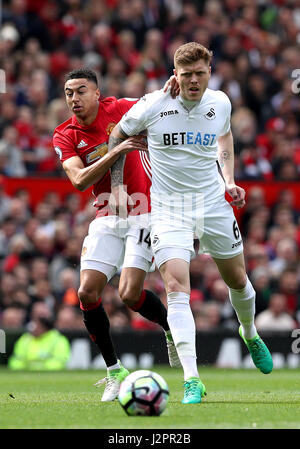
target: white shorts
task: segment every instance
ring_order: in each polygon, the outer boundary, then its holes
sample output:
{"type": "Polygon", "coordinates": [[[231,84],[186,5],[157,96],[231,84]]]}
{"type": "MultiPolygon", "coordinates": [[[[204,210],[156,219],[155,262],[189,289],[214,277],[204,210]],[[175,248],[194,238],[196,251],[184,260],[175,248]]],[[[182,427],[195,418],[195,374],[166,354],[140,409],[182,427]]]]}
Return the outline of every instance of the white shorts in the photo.
{"type": "Polygon", "coordinates": [[[199,253],[205,253],[210,254],[213,258],[226,259],[231,258],[239,254],[243,251],[243,244],[241,234],[232,208],[228,202],[222,197],[218,202],[208,205],[201,205],[202,209],[198,209],[197,214],[193,210],[185,220],[179,219],[179,213],[169,215],[168,211],[163,213],[154,207],[152,202],[151,231],[151,241],[156,263],[158,267],[166,261],[174,258],[174,248],[177,249],[177,257],[187,260],[188,250],[191,257],[194,253],[194,238],[199,238],[199,253]],[[168,247],[170,255],[168,256],[168,247]],[[181,253],[183,257],[179,257],[181,253]]]}
{"type": "Polygon", "coordinates": [[[141,269],[147,272],[150,270],[153,260],[153,255],[150,240],[150,219],[149,214],[143,214],[143,216],[131,217],[131,216],[126,219],[122,219],[117,216],[98,217],[90,223],[88,235],[85,238],[82,246],[81,261],[81,270],[92,269],[104,273],[109,281],[120,268],[127,268],[132,267],[141,269]]]}

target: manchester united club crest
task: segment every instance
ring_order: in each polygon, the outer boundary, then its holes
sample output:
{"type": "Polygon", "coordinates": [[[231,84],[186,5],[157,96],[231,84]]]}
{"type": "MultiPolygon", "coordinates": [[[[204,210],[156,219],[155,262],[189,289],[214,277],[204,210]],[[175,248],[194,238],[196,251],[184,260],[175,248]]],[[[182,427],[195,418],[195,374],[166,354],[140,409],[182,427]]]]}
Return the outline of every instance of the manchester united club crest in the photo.
{"type": "Polygon", "coordinates": [[[110,123],[109,123],[106,129],[107,136],[108,135],[110,135],[112,131],[116,124],[117,123],[112,122],[110,123]]]}

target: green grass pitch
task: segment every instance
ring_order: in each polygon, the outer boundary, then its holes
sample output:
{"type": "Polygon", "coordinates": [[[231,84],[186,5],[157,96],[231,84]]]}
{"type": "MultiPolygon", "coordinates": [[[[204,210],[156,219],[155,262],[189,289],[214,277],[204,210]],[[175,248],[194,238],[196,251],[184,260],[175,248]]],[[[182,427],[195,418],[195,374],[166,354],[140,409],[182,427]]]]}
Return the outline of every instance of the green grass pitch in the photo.
{"type": "Polygon", "coordinates": [[[170,391],[170,397],[168,407],[160,417],[128,417],[117,401],[110,403],[101,403],[100,400],[103,389],[94,388],[93,384],[100,378],[105,376],[105,372],[93,370],[87,371],[42,372],[12,372],[5,369],[0,369],[0,429],[7,429],[254,429],[300,429],[300,370],[275,370],[269,375],[264,375],[256,370],[229,370],[199,367],[201,378],[206,386],[208,394],[201,404],[191,405],[181,405],[183,393],[182,380],[182,371],[164,366],[156,366],[152,369],[166,378],[170,391]]]}

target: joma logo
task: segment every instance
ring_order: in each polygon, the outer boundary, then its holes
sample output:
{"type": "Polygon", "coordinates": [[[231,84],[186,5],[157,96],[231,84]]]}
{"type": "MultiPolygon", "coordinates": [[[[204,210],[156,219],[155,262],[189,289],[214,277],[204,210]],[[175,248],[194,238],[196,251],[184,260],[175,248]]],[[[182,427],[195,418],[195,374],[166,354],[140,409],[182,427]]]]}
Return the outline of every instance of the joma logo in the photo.
{"type": "Polygon", "coordinates": [[[166,116],[178,114],[178,111],[176,110],[171,110],[169,111],[161,112],[160,115],[161,118],[166,116]]]}

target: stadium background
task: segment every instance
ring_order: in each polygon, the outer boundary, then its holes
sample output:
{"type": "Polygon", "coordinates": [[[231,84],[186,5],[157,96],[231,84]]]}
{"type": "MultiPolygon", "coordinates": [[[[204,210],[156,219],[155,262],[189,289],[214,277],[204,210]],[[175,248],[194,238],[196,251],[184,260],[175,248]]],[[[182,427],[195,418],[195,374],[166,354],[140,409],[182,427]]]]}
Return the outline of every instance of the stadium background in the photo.
{"type": "MultiPolygon", "coordinates": [[[[178,45],[194,39],[210,48],[214,54],[210,88],[225,90],[233,104],[232,123],[236,155],[236,182],[247,189],[247,206],[237,216],[243,234],[248,274],[257,292],[257,325],[272,341],[274,350],[285,355],[277,363],[285,364],[292,353],[291,331],[300,327],[299,255],[300,237],[300,189],[298,180],[300,168],[300,107],[298,73],[300,66],[300,2],[296,0],[259,1],[235,0],[186,1],[182,0],[39,0],[3,0],[0,36],[0,66],[6,78],[6,93],[0,93],[0,269],[0,328],[5,330],[7,337],[7,353],[0,356],[0,362],[5,363],[15,340],[26,328],[36,307],[42,302],[55,316],[55,326],[75,339],[76,347],[73,366],[89,367],[90,360],[83,358],[87,343],[76,293],[78,286],[81,243],[94,213],[90,192],[77,193],[65,177],[51,144],[53,128],[69,117],[63,94],[63,79],[66,72],[84,65],[95,69],[100,75],[102,96],[137,97],[161,87],[172,72],[172,57],[178,45]]],[[[228,355],[235,351],[230,337],[222,357],[218,353],[225,337],[237,335],[237,322],[230,304],[227,289],[209,256],[196,256],[191,263],[191,304],[201,345],[198,345],[200,362],[239,365],[238,357],[231,359],[228,355]]],[[[159,329],[122,305],[117,292],[118,279],[117,275],[104,291],[103,300],[119,350],[129,354],[133,343],[139,341],[136,357],[146,365],[154,360],[147,358],[147,351],[153,354],[155,362],[166,361],[159,329]]],[[[147,276],[146,287],[156,292],[165,304],[166,299],[161,279],[157,271],[147,276]]],[[[297,356],[289,359],[291,366],[299,364],[297,356]]],[[[91,358],[96,358],[95,349],[91,347],[91,358]]]]}

